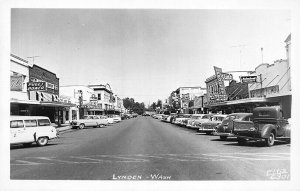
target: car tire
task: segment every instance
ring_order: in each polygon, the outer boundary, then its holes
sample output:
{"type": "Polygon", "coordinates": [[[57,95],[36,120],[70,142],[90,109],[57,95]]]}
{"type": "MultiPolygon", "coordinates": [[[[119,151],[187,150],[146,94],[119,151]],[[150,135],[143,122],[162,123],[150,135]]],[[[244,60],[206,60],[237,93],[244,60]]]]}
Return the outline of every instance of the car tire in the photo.
{"type": "Polygon", "coordinates": [[[275,139],[275,134],[272,132],[271,132],[268,138],[265,139],[266,146],[270,147],[274,145],[275,139]]]}
{"type": "Polygon", "coordinates": [[[85,126],[83,123],[79,125],[79,129],[83,129],[85,126]]]}
{"type": "Polygon", "coordinates": [[[47,145],[48,141],[48,137],[39,137],[37,141],[36,142],[38,146],[43,146],[47,145]]]}
{"type": "Polygon", "coordinates": [[[220,136],[220,139],[224,141],[225,140],[228,138],[225,136],[220,136]]]}
{"type": "Polygon", "coordinates": [[[104,127],[104,124],[99,124],[99,127],[102,128],[104,127]]]}

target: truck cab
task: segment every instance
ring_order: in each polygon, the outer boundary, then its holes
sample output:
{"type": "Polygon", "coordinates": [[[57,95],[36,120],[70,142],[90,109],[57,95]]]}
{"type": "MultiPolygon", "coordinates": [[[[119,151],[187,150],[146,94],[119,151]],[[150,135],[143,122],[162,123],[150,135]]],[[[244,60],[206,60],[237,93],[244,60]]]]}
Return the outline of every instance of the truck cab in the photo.
{"type": "Polygon", "coordinates": [[[237,135],[238,140],[239,144],[245,143],[248,140],[264,140],[266,145],[270,147],[274,145],[275,140],[280,139],[290,140],[290,125],[288,122],[288,120],[283,118],[282,111],[279,106],[273,106],[269,107],[258,107],[253,110],[253,126],[248,126],[248,128],[241,128],[238,126],[234,126],[234,134],[237,135]]]}

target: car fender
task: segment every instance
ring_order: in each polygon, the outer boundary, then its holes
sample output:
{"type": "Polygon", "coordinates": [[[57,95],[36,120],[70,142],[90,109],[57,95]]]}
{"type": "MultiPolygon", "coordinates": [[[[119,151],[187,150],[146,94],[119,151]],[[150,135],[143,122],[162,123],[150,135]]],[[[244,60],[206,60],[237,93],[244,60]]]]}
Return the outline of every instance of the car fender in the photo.
{"type": "Polygon", "coordinates": [[[266,126],[265,124],[261,130],[261,138],[267,138],[271,135],[270,134],[274,129],[276,134],[277,133],[276,130],[275,126],[271,124],[266,124],[266,126]]]}

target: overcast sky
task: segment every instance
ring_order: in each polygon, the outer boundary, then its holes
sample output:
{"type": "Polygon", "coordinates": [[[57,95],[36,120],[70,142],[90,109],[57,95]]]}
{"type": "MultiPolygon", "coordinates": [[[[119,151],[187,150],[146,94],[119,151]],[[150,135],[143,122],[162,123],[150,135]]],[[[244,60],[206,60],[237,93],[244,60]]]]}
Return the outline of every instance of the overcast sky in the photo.
{"type": "Polygon", "coordinates": [[[31,56],[40,56],[35,59],[35,64],[45,68],[57,74],[60,79],[60,85],[110,84],[114,93],[122,98],[131,97],[140,102],[151,103],[160,99],[166,99],[172,91],[182,86],[198,86],[205,87],[205,79],[214,74],[213,66],[221,67],[225,71],[253,70],[262,62],[261,47],[263,47],[263,61],[270,64],[279,59],[286,59],[285,45],[284,41],[291,31],[290,12],[285,10],[176,10],[116,9],[112,10],[108,9],[11,9],[11,53],[26,59],[31,56]]]}

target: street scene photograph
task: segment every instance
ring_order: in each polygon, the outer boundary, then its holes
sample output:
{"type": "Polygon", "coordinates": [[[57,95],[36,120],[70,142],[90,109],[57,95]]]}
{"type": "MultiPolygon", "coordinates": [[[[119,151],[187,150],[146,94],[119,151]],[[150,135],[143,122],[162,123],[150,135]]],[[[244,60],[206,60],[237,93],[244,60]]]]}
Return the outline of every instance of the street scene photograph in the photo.
{"type": "Polygon", "coordinates": [[[21,180],[77,180],[103,180],[111,182],[157,181],[251,181],[289,182],[293,179],[291,171],[291,120],[296,116],[292,116],[292,70],[291,56],[292,36],[291,11],[287,9],[121,9],[96,8],[92,9],[52,8],[10,8],[10,45],[9,80],[10,120],[9,177],[10,181],[21,180]]]}

